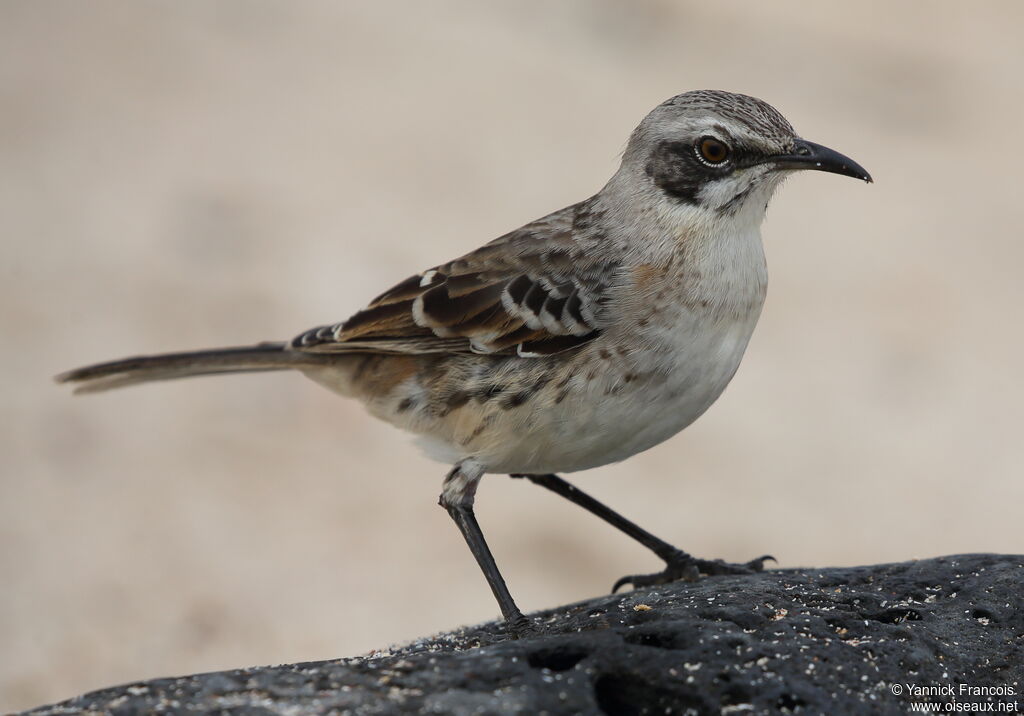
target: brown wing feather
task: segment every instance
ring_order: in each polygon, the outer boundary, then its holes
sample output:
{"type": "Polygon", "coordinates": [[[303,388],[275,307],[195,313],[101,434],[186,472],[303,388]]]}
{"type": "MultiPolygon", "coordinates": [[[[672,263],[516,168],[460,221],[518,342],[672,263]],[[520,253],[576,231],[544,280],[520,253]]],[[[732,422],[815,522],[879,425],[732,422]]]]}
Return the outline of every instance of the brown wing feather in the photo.
{"type": "Polygon", "coordinates": [[[295,349],[313,352],[354,352],[421,353],[454,352],[533,356],[550,355],[582,345],[600,334],[609,298],[609,289],[619,272],[616,265],[595,261],[577,236],[581,213],[589,211],[589,202],[583,202],[526,226],[456,260],[408,278],[374,299],[367,307],[343,323],[315,328],[298,336],[291,345],[295,349]]]}

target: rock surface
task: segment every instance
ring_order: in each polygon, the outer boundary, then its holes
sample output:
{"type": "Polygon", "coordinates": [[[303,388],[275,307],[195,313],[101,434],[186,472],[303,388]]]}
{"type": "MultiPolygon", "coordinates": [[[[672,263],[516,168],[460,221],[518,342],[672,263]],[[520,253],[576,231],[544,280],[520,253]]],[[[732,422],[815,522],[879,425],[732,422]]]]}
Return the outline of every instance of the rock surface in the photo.
{"type": "Polygon", "coordinates": [[[973,710],[1020,712],[1024,701],[1024,556],[984,555],[953,556],[895,564],[848,568],[776,570],[752,576],[718,577],[602,597],[535,615],[543,634],[518,641],[507,638],[496,623],[467,628],[364,657],[159,679],[101,690],[29,712],[35,715],[84,713],[381,714],[404,713],[485,714],[656,714],[781,713],[903,714],[915,703],[982,704],[973,710]],[[914,685],[954,690],[954,696],[913,696],[914,685]],[[960,693],[960,685],[988,690],[983,696],[960,693]]]}

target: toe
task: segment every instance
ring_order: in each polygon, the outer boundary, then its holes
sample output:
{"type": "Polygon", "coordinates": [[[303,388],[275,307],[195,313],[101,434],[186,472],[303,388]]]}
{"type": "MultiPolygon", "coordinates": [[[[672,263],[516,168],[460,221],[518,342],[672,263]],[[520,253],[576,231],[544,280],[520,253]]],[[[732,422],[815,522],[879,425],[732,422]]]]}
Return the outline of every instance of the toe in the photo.
{"type": "Polygon", "coordinates": [[[764,570],[764,566],[765,562],[770,561],[776,563],[778,562],[772,555],[764,555],[746,563],[746,566],[756,572],[760,572],[764,570]]]}
{"type": "Polygon", "coordinates": [[[628,585],[635,587],[637,582],[643,575],[628,575],[621,578],[615,582],[610,593],[614,594],[624,587],[628,585]]]}

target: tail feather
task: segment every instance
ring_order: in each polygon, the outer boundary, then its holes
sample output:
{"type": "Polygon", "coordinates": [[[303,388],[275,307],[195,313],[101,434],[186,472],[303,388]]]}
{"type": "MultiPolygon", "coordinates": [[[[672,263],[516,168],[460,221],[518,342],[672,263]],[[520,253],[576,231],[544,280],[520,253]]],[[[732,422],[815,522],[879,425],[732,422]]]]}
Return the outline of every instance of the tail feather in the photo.
{"type": "Polygon", "coordinates": [[[338,358],[327,355],[305,353],[289,350],[285,343],[262,343],[258,345],[133,357],[86,366],[60,374],[54,378],[58,383],[77,383],[74,393],[92,393],[146,382],[214,374],[268,371],[293,369],[335,362],[338,358]]]}

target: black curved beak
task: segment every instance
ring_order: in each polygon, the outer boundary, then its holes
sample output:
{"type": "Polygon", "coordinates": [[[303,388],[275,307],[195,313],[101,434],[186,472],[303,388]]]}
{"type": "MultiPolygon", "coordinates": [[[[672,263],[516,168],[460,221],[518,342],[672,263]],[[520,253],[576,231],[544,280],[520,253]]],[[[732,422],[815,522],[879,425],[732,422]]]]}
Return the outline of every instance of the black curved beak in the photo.
{"type": "Polygon", "coordinates": [[[870,175],[865,169],[848,157],[827,147],[802,139],[796,139],[793,153],[772,157],[770,161],[778,168],[797,170],[816,170],[835,173],[863,180],[869,183],[873,181],[870,175]]]}

